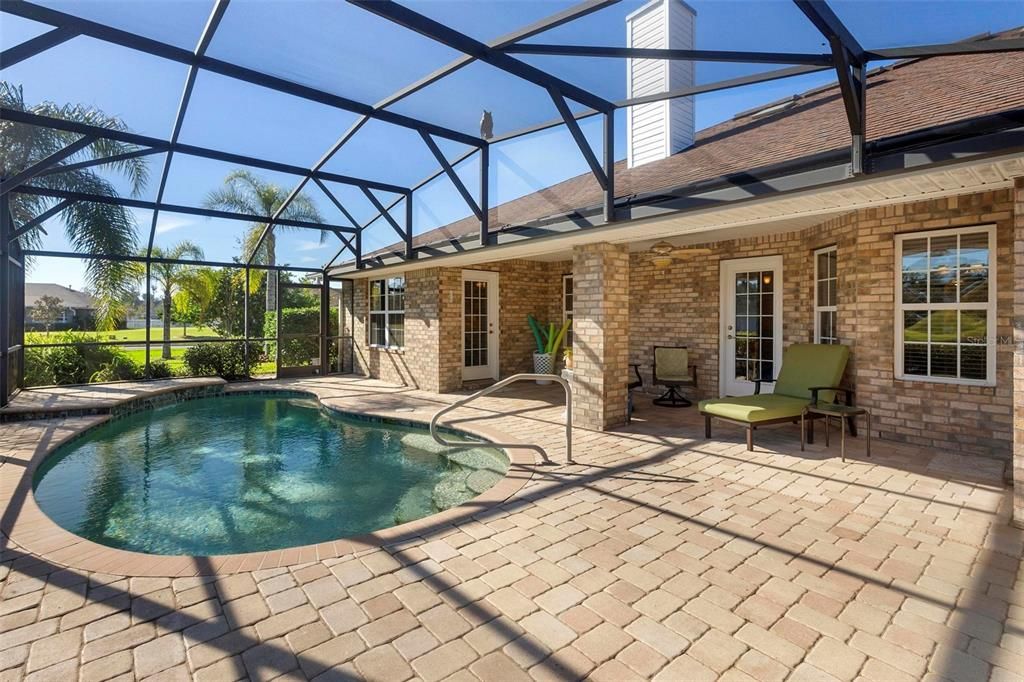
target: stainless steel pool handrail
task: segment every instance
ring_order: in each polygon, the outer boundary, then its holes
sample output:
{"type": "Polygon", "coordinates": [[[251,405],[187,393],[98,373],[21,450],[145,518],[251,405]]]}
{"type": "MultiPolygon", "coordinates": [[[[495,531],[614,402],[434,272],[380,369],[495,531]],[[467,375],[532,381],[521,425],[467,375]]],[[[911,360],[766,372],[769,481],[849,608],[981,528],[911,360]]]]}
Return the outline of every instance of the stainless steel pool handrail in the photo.
{"type": "MultiPolygon", "coordinates": [[[[572,390],[569,382],[560,376],[551,374],[522,373],[511,376],[442,408],[433,415],[430,422],[430,434],[437,443],[451,447],[479,447],[481,443],[473,441],[459,441],[447,440],[441,437],[437,429],[440,418],[445,414],[515,382],[529,380],[540,380],[555,381],[564,388],[566,399],[566,459],[568,464],[572,464],[572,390]]],[[[488,443],[498,448],[524,448],[536,451],[547,461],[552,461],[544,448],[535,444],[513,443],[488,443]]]]}

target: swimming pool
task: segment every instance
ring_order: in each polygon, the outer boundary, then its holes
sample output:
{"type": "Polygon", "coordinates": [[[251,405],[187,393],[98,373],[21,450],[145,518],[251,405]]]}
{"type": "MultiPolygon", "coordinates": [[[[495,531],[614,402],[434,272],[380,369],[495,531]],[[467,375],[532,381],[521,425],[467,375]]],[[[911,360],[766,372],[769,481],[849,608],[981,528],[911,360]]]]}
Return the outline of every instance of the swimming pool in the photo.
{"type": "Polygon", "coordinates": [[[354,418],[322,409],[316,399],[266,395],[237,395],[194,400],[136,413],[100,426],[62,446],[42,462],[35,476],[35,497],[41,509],[60,526],[87,539],[116,548],[156,554],[196,556],[239,553],[314,544],[370,532],[421,518],[465,502],[498,482],[509,468],[505,452],[487,447],[453,450],[436,444],[424,428],[354,418]]]}

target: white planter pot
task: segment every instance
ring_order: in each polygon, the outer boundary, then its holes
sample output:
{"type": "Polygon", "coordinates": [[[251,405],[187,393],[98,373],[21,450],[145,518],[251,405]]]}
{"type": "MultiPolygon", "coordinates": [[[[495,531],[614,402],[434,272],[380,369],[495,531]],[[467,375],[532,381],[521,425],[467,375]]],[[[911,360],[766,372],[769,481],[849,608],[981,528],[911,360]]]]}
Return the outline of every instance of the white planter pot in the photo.
{"type": "MultiPolygon", "coordinates": [[[[552,354],[546,353],[533,353],[534,369],[534,373],[541,374],[554,374],[554,358],[552,354]]],[[[537,380],[536,383],[540,385],[546,385],[552,382],[548,380],[537,380]]]]}

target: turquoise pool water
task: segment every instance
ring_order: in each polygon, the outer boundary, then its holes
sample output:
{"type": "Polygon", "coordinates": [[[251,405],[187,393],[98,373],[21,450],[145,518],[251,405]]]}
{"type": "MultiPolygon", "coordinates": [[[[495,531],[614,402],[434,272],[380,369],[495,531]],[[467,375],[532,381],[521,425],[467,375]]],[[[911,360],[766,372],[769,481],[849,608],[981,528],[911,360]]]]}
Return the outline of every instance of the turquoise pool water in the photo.
{"type": "Polygon", "coordinates": [[[327,412],[311,399],[251,395],[200,399],[137,413],[98,427],[62,447],[44,461],[35,475],[35,496],[43,512],[65,529],[103,545],[149,553],[176,555],[206,555],[249,552],[318,543],[377,530],[422,517],[466,501],[498,482],[509,466],[505,452],[491,448],[451,450],[435,444],[426,429],[356,419],[327,412]]]}

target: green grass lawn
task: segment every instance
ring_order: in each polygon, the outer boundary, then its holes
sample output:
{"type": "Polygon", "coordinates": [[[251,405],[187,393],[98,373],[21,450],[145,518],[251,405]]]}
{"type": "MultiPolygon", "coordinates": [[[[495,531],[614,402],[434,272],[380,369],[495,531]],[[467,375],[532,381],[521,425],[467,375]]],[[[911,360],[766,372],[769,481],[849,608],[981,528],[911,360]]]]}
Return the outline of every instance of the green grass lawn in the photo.
{"type": "MultiPolygon", "coordinates": [[[[76,337],[97,337],[102,341],[119,341],[135,343],[145,343],[145,328],[99,332],[87,331],[77,331],[63,332],[53,331],[48,334],[44,332],[31,332],[26,334],[29,343],[47,343],[47,338],[55,338],[66,333],[76,337]]],[[[216,331],[209,327],[201,326],[187,326],[187,337],[185,333],[186,329],[179,325],[171,327],[171,340],[176,340],[192,338],[215,338],[219,336],[216,331]]],[[[163,340],[163,326],[151,328],[151,341],[158,341],[163,340]]]]}

